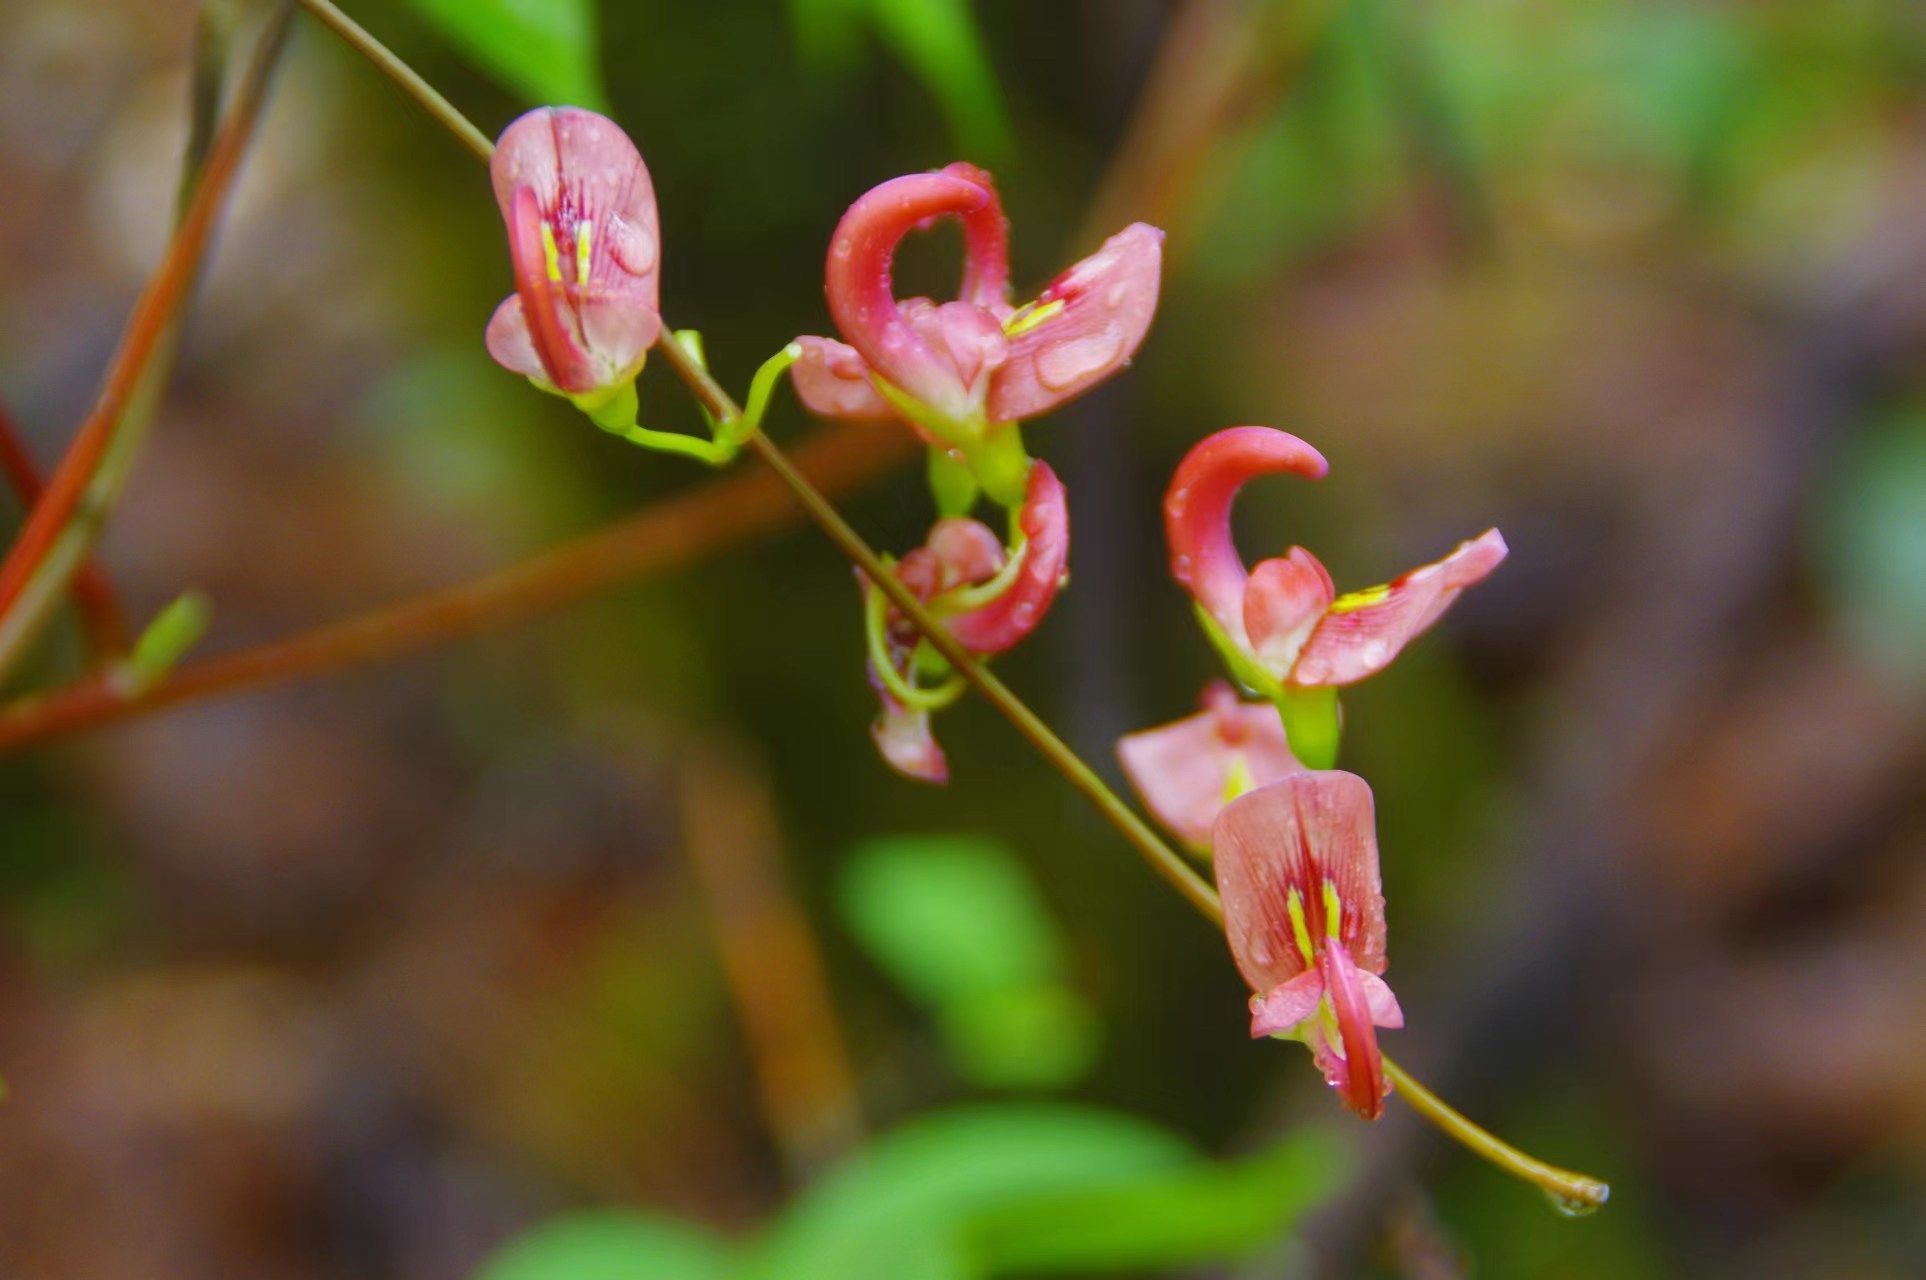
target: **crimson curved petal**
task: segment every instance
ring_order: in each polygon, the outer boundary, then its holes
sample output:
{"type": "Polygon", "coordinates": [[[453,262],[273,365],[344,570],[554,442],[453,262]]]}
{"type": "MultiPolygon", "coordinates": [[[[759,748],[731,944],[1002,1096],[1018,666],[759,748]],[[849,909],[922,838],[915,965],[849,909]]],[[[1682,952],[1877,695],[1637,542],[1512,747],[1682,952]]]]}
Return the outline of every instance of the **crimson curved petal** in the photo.
{"type": "Polygon", "coordinates": [[[1035,629],[1049,609],[1063,581],[1069,548],[1068,506],[1064,486],[1046,462],[1032,462],[1018,524],[1025,538],[1021,565],[1012,584],[987,605],[949,619],[948,626],[957,639],[974,653],[991,654],[1009,649],[1035,629]]]}
{"type": "Polygon", "coordinates": [[[1186,846],[1201,854],[1209,852],[1212,825],[1226,804],[1232,780],[1241,778],[1246,786],[1263,787],[1303,768],[1290,751],[1277,709],[1267,702],[1240,702],[1227,684],[1218,680],[1205,690],[1203,711],[1172,723],[1121,737],[1116,749],[1127,777],[1152,814],[1186,846]]]}
{"type": "Polygon", "coordinates": [[[1332,1046],[1327,1039],[1312,1046],[1327,1079],[1350,1108],[1365,1119],[1376,1119],[1382,1114],[1384,1097],[1389,1093],[1369,1002],[1361,980],[1361,973],[1341,944],[1333,943],[1320,948],[1318,969],[1338,1027],[1338,1046],[1332,1046]]]}
{"type": "Polygon", "coordinates": [[[1248,575],[1233,539],[1230,517],[1236,495],[1247,481],[1264,474],[1287,473],[1320,480],[1329,466],[1318,450],[1291,434],[1264,426],[1239,426],[1218,431],[1195,445],[1177,467],[1164,499],[1164,515],[1172,575],[1236,642],[1244,643],[1243,596],[1248,575]]]}
{"type": "Polygon", "coordinates": [[[1356,682],[1386,667],[1406,645],[1439,619],[1464,589],[1485,579],[1505,558],[1508,550],[1500,532],[1494,528],[1461,545],[1445,558],[1412,571],[1383,586],[1338,597],[1305,642],[1288,679],[1298,685],[1341,685],[1356,682]]]}
{"type": "Polygon", "coordinates": [[[1162,230],[1138,222],[1109,238],[1098,251],[1063,272],[1030,305],[1035,324],[1012,326],[1008,358],[991,378],[986,410],[993,421],[1015,421],[1039,416],[1082,394],[1126,365],[1143,341],[1155,312],[1160,287],[1162,230]]]}

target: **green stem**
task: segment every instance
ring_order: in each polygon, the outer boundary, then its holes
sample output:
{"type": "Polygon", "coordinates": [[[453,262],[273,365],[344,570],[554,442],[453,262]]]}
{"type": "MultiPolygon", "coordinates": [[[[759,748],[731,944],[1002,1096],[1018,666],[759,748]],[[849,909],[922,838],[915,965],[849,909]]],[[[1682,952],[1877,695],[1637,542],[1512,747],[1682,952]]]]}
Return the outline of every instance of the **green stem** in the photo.
{"type": "Polygon", "coordinates": [[[347,42],[486,163],[492,158],[493,143],[444,97],[411,68],[329,0],[299,0],[303,8],[347,42]]]}

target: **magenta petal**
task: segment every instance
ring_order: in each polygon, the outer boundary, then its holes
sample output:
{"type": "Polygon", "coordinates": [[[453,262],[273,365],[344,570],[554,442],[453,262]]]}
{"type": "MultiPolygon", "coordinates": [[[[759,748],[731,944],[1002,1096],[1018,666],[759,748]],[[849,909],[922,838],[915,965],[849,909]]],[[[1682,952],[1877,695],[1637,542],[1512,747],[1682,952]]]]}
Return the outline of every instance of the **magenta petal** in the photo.
{"type": "Polygon", "coordinates": [[[966,177],[946,172],[908,175],[884,182],[857,200],[844,215],[832,237],[825,273],[825,290],[831,314],[841,334],[876,372],[912,397],[959,421],[974,417],[982,405],[963,384],[948,353],[936,350],[910,321],[894,297],[891,275],[894,253],[904,236],[926,220],[945,215],[961,216],[968,226],[995,207],[995,192],[966,177]]]}
{"type": "Polygon", "coordinates": [[[1253,991],[1266,992],[1308,967],[1295,939],[1287,903],[1292,889],[1298,892],[1312,941],[1322,944],[1330,929],[1324,918],[1323,883],[1333,883],[1343,910],[1337,933],[1361,967],[1378,974],[1385,968],[1385,926],[1372,797],[1368,784],[1354,774],[1335,770],[1296,773],[1239,797],[1223,808],[1211,832],[1215,877],[1223,901],[1227,939],[1238,967],[1253,991]]]}
{"type": "Polygon", "coordinates": [[[1120,737],[1116,750],[1129,780],[1152,814],[1188,848],[1208,854],[1212,825],[1225,805],[1228,785],[1240,771],[1253,787],[1263,787],[1303,768],[1290,751],[1277,710],[1268,703],[1240,703],[1227,685],[1219,680],[1205,692],[1205,710],[1180,721],[1120,737]]]}
{"type": "Polygon", "coordinates": [[[796,395],[811,413],[835,420],[874,422],[893,421],[899,416],[872,384],[869,368],[854,348],[828,338],[808,336],[795,339],[803,354],[789,369],[796,395]]]}
{"type": "Polygon", "coordinates": [[[1257,425],[1223,429],[1197,443],[1180,463],[1165,496],[1164,515],[1173,576],[1217,622],[1234,642],[1245,641],[1243,602],[1247,573],[1233,541],[1230,517],[1233,500],[1246,481],[1263,474],[1289,473],[1319,480],[1329,467],[1318,450],[1288,433],[1257,425]]]}
{"type": "Polygon", "coordinates": [[[992,421],[1015,421],[1042,415],[1094,386],[1125,366],[1141,344],[1155,312],[1160,283],[1162,231],[1138,222],[1109,238],[1097,252],[1060,274],[1031,305],[1042,318],[1012,335],[1010,358],[993,378],[987,408],[992,421]]]}
{"type": "Polygon", "coordinates": [[[1065,573],[1069,543],[1068,509],[1064,487],[1046,463],[1032,462],[1023,506],[1019,515],[1019,526],[1025,538],[1021,567],[1014,582],[990,603],[949,620],[948,625],[958,640],[975,653],[999,653],[1015,645],[1040,623],[1061,586],[1065,573]]]}
{"type": "Polygon", "coordinates": [[[1247,639],[1261,666],[1281,679],[1290,671],[1309,636],[1336,594],[1329,574],[1318,559],[1302,547],[1292,547],[1284,557],[1263,561],[1251,571],[1244,595],[1242,613],[1247,639]]]}
{"type": "Polygon", "coordinates": [[[928,711],[907,707],[892,695],[871,666],[868,676],[880,702],[879,716],[871,725],[871,737],[883,759],[897,772],[913,779],[942,785],[948,782],[947,759],[932,735],[928,711]]]}
{"type": "Polygon", "coordinates": [[[1344,685],[1360,680],[1382,669],[1413,639],[1434,623],[1466,588],[1484,579],[1506,556],[1508,547],[1494,528],[1460,546],[1444,559],[1410,572],[1383,587],[1339,597],[1312,632],[1288,678],[1292,683],[1304,685],[1344,685]]]}
{"type": "Polygon", "coordinates": [[[1382,1114],[1384,1098],[1389,1091],[1367,999],[1362,988],[1360,973],[1341,944],[1327,944],[1319,949],[1319,968],[1338,1028],[1340,1053],[1333,1057],[1327,1040],[1320,1065],[1347,1105],[1365,1119],[1376,1119],[1382,1114]]]}
{"type": "Polygon", "coordinates": [[[1324,996],[1325,983],[1318,969],[1308,969],[1271,990],[1268,994],[1251,1002],[1252,1019],[1251,1036],[1255,1039],[1293,1031],[1306,1019],[1315,1014],[1324,996]]]}

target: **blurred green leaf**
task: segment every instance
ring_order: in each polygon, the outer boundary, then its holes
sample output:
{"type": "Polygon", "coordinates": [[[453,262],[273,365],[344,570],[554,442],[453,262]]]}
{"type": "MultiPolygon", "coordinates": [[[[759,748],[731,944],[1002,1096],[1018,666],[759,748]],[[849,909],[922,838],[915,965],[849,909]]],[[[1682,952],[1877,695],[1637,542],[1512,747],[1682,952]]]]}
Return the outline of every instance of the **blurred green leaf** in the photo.
{"type": "Polygon", "coordinates": [[[605,111],[606,99],[598,63],[598,31],[593,0],[407,0],[416,11],[474,59],[481,68],[538,105],[570,104],[605,111]]]}
{"type": "Polygon", "coordinates": [[[974,1082],[991,1087],[1045,1087],[1073,1081],[1090,1067],[1098,1046],[1097,1019],[1081,996],[1066,984],[1064,950],[1053,922],[1018,860],[995,841],[959,836],[892,837],[861,846],[846,867],[839,889],[843,914],[860,943],[914,999],[935,1014],[959,1068],[974,1082]]]}
{"type": "Polygon", "coordinates": [[[1039,1196],[989,1211],[973,1222],[969,1242],[993,1270],[1105,1270],[1183,1265],[1242,1256],[1280,1240],[1299,1217],[1348,1176],[1347,1151],[1329,1131],[1313,1130],[1295,1135],[1264,1152],[1235,1163],[1197,1165],[1147,1176],[1122,1185],[1039,1196]]]}
{"type": "Polygon", "coordinates": [[[961,1109],[920,1119],[893,1132],[842,1164],[802,1197],[771,1230],[743,1274],[749,1280],[953,1280],[982,1275],[981,1263],[970,1243],[969,1223],[981,1215],[1041,1195],[1062,1195],[1125,1185],[1148,1174],[1186,1167],[1195,1157],[1182,1141],[1134,1117],[1065,1106],[1030,1104],[961,1109]]]}
{"type": "Polygon", "coordinates": [[[677,1221],[637,1211],[588,1211],[553,1219],[518,1237],[489,1258],[475,1273],[475,1280],[720,1280],[727,1272],[729,1258],[724,1246],[702,1230],[677,1221]]]}
{"type": "Polygon", "coordinates": [[[140,634],[127,658],[116,667],[115,677],[130,692],[145,691],[162,681],[179,661],[204,635],[211,618],[211,607],[204,593],[190,591],[176,598],[157,613],[140,634]]]}
{"type": "Polygon", "coordinates": [[[1822,576],[1849,640],[1871,661],[1900,678],[1926,685],[1926,528],[1926,412],[1875,429],[1854,442],[1839,460],[1822,500],[1819,527],[1822,576]]]}
{"type": "Polygon", "coordinates": [[[992,165],[1008,156],[1010,131],[1002,94],[969,0],[790,0],[791,18],[804,59],[830,74],[845,74],[854,62],[856,42],[862,28],[872,29],[933,96],[958,147],[973,158],[992,165]]]}

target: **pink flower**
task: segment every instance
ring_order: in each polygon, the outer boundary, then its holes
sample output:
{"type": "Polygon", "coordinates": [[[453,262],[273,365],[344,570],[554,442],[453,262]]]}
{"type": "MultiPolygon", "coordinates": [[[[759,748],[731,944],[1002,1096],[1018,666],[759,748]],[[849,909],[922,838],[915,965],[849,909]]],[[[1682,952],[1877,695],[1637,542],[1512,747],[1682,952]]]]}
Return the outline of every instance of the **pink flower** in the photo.
{"type": "Polygon", "coordinates": [[[846,343],[815,337],[799,338],[804,354],[791,370],[798,395],[812,411],[827,417],[861,420],[905,419],[929,436],[952,441],[980,436],[987,425],[1038,416],[1089,389],[1126,364],[1142,341],[1155,309],[1160,275],[1162,232],[1140,222],[1111,237],[1097,252],[1058,276],[1033,302],[1016,309],[1008,301],[1008,226],[989,173],[961,162],[943,170],[894,178],[865,193],[844,215],[831,241],[824,286],[832,316],[846,343]],[[948,215],[963,224],[965,260],[959,296],[950,302],[895,298],[890,275],[895,251],[907,232],[948,215]]]}
{"type": "Polygon", "coordinates": [[[569,396],[595,396],[631,383],[661,329],[658,307],[659,227],[651,179],[637,149],[620,127],[603,116],[577,108],[539,108],[518,118],[500,136],[491,163],[492,185],[507,227],[516,291],[493,314],[485,336],[490,355],[503,366],[569,396]]]}
{"type": "MultiPolygon", "coordinates": [[[[1069,541],[1066,490],[1046,462],[1032,463],[1017,523],[1020,537],[1008,550],[988,527],[971,518],[953,517],[936,521],[923,545],[896,562],[894,573],[973,655],[987,656],[1011,649],[1039,625],[1064,581],[1069,541]]],[[[874,586],[863,580],[866,604],[882,613],[870,643],[869,672],[882,707],[871,733],[886,761],[905,775],[939,783],[947,780],[947,765],[929,729],[929,714],[962,691],[954,676],[947,688],[925,689],[916,684],[921,633],[882,599],[874,586]]]]}
{"type": "Polygon", "coordinates": [[[1249,790],[1275,782],[1304,768],[1290,751],[1278,710],[1268,702],[1240,702],[1226,682],[1213,681],[1201,695],[1202,711],[1173,723],[1123,736],[1117,744],[1118,756],[1132,784],[1156,818],[1194,852],[1209,855],[1211,828],[1226,803],[1249,790]]]}
{"type": "Polygon", "coordinates": [[[1291,1035],[1304,1040],[1327,1080],[1350,1108],[1369,1120],[1379,1116],[1388,1089],[1374,1027],[1400,1028],[1404,1019],[1395,997],[1380,976],[1385,971],[1385,924],[1371,790],[1361,778],[1339,770],[1297,773],[1231,801],[1217,818],[1212,837],[1216,881],[1223,901],[1227,936],[1236,965],[1252,989],[1252,1037],[1291,1035]]]}
{"type": "Polygon", "coordinates": [[[1245,426],[1218,431],[1195,446],[1176,469],[1164,503],[1173,577],[1186,588],[1232,650],[1252,660],[1258,676],[1288,686],[1333,686],[1354,683],[1386,667],[1404,646],[1439,619],[1464,589],[1482,580],[1507,556],[1506,543],[1495,528],[1461,545],[1444,559],[1409,572],[1385,584],[1338,596],[1323,564],[1300,546],[1247,571],[1232,540],[1230,513],[1236,494],[1248,480],[1263,474],[1290,473],[1319,480],[1328,466],[1317,450],[1290,434],[1265,427],[1245,426]]]}

